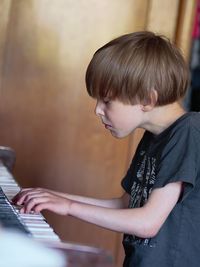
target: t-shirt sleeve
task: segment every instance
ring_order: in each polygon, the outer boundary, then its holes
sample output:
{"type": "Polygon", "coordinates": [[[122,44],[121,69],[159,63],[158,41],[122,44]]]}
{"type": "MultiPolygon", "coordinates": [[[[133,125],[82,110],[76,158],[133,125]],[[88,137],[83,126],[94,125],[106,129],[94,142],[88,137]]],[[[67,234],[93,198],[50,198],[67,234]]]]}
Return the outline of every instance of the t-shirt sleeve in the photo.
{"type": "Polygon", "coordinates": [[[173,182],[182,181],[184,184],[182,198],[183,199],[186,197],[196,184],[196,178],[200,163],[199,161],[200,141],[199,132],[192,128],[187,125],[175,133],[171,136],[168,143],[162,152],[159,165],[157,167],[157,177],[153,189],[162,187],[169,183],[173,182]]]}

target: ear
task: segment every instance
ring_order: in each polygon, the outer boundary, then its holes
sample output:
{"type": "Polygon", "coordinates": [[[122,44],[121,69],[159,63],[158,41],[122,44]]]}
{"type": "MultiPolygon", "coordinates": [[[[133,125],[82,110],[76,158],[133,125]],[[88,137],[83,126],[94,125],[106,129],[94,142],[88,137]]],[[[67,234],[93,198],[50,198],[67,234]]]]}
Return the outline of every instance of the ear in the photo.
{"type": "Polygon", "coordinates": [[[145,104],[147,105],[141,105],[141,109],[143,112],[147,112],[152,110],[153,108],[154,107],[150,104],[145,104]]]}
{"type": "Polygon", "coordinates": [[[152,110],[155,106],[158,98],[158,94],[156,90],[154,89],[152,89],[150,95],[149,103],[145,104],[141,104],[141,107],[142,111],[147,112],[152,110]]]}

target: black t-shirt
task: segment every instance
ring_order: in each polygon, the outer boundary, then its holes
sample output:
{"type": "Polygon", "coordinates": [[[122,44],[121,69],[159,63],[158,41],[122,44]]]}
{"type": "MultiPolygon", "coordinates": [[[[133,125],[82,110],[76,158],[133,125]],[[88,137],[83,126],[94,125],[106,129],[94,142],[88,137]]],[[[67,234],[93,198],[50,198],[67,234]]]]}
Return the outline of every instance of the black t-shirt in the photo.
{"type": "Polygon", "coordinates": [[[181,181],[184,183],[182,196],[169,215],[167,219],[156,236],[152,238],[142,238],[126,234],[124,236],[123,242],[125,253],[124,267],[198,267],[200,260],[200,113],[195,112],[191,112],[185,114],[160,134],[156,136],[151,133],[146,131],[137,149],[130,167],[125,177],[122,181],[122,186],[130,196],[129,208],[142,207],[146,202],[153,189],[162,187],[171,182],[181,181]]]}

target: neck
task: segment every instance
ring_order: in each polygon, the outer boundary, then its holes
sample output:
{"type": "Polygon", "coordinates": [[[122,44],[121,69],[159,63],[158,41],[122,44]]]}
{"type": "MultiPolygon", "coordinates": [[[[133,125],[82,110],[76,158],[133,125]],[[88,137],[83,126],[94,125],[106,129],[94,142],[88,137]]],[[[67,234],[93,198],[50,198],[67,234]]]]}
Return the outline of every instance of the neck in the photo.
{"type": "Polygon", "coordinates": [[[146,115],[146,120],[143,126],[143,128],[157,135],[159,134],[167,128],[180,117],[186,112],[181,105],[177,102],[171,104],[159,107],[155,107],[150,111],[146,112],[145,117],[146,115]]]}

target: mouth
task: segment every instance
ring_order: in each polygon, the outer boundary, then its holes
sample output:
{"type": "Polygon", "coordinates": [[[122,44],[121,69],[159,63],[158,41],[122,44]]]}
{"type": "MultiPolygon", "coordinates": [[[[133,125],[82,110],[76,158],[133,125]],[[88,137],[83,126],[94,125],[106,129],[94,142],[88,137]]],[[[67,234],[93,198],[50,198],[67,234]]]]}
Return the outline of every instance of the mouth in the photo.
{"type": "Polygon", "coordinates": [[[105,124],[105,128],[108,129],[113,128],[109,125],[105,124]]]}
{"type": "Polygon", "coordinates": [[[105,119],[101,118],[101,121],[105,128],[108,129],[112,129],[113,128],[111,124],[110,124],[103,120],[105,119]]]}
{"type": "Polygon", "coordinates": [[[108,124],[103,122],[104,125],[106,129],[112,129],[112,126],[108,124]]]}

